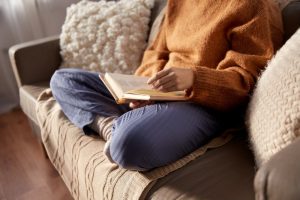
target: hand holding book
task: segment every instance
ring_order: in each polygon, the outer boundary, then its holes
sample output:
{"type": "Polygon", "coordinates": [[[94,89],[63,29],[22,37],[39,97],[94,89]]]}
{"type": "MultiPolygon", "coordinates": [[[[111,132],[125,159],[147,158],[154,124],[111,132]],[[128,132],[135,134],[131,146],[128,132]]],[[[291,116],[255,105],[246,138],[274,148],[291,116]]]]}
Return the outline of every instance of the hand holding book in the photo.
{"type": "MultiPolygon", "coordinates": [[[[99,76],[102,81],[115,99],[117,103],[121,104],[124,103],[129,103],[135,100],[152,101],[184,101],[190,99],[186,95],[185,90],[174,90],[177,88],[186,88],[188,84],[181,84],[185,73],[181,73],[180,76],[172,70],[168,71],[159,74],[152,79],[152,83],[158,83],[163,84],[160,78],[165,81],[166,79],[166,75],[173,72],[175,73],[175,76],[167,79],[175,83],[171,88],[165,88],[173,91],[169,92],[161,91],[153,88],[147,83],[149,79],[148,77],[143,77],[132,75],[119,74],[115,73],[110,73],[100,74],[99,76]]],[[[186,77],[185,79],[190,79],[186,77]]]]}
{"type": "Polygon", "coordinates": [[[134,100],[130,102],[129,105],[130,108],[133,109],[139,108],[144,106],[153,104],[155,102],[153,101],[144,101],[138,100],[134,100]]]}
{"type": "Polygon", "coordinates": [[[194,78],[194,74],[192,69],[188,68],[183,68],[173,67],[171,68],[163,69],[150,78],[147,82],[148,84],[152,85],[153,89],[160,90],[158,91],[168,92],[185,90],[189,89],[193,86],[194,78]]]}

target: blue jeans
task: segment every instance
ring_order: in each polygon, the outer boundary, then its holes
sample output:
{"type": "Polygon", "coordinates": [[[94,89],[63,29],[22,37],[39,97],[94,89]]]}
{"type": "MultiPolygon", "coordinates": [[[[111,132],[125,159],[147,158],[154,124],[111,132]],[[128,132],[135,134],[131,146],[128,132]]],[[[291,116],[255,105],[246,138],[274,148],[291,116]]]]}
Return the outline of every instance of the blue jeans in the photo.
{"type": "Polygon", "coordinates": [[[152,105],[148,105],[137,109],[131,110],[128,105],[120,105],[116,104],[113,98],[100,79],[99,80],[98,74],[77,69],[62,69],[55,72],[51,80],[50,85],[55,98],[70,121],[88,133],[88,125],[92,123],[96,115],[105,116],[117,116],[112,129],[112,133],[110,149],[111,157],[116,163],[124,168],[129,169],[143,171],[166,165],[179,159],[190,153],[200,147],[225,129],[224,118],[220,114],[204,108],[197,104],[190,102],[158,102],[152,105]]]}

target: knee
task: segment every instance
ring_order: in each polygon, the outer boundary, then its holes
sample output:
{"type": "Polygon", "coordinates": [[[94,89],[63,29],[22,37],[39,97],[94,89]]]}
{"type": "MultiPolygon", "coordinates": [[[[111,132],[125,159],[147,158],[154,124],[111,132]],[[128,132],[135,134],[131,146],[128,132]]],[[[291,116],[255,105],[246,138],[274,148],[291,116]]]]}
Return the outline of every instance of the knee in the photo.
{"type": "Polygon", "coordinates": [[[56,70],[55,72],[52,76],[50,82],[50,87],[52,91],[52,93],[56,100],[60,101],[59,100],[64,98],[65,97],[66,89],[67,87],[68,89],[72,88],[72,85],[68,84],[70,83],[69,78],[70,80],[70,74],[73,72],[69,69],[58,69],[60,70],[56,70]]]}
{"type": "Polygon", "coordinates": [[[137,129],[125,129],[119,128],[114,130],[111,142],[110,149],[111,156],[115,163],[123,168],[131,170],[144,171],[150,170],[155,167],[155,161],[151,158],[156,157],[153,155],[154,151],[151,151],[151,145],[149,141],[143,136],[143,132],[141,132],[137,129]]]}
{"type": "Polygon", "coordinates": [[[72,87],[69,80],[73,77],[74,79],[75,75],[73,74],[78,73],[76,69],[67,68],[65,69],[60,69],[55,71],[51,78],[50,83],[50,88],[51,88],[53,93],[59,93],[62,88],[70,88],[72,87]]]}
{"type": "Polygon", "coordinates": [[[65,75],[68,69],[58,69],[60,70],[56,70],[52,76],[50,82],[50,86],[53,91],[54,88],[55,90],[57,86],[61,85],[64,79],[66,78],[65,75]]]}

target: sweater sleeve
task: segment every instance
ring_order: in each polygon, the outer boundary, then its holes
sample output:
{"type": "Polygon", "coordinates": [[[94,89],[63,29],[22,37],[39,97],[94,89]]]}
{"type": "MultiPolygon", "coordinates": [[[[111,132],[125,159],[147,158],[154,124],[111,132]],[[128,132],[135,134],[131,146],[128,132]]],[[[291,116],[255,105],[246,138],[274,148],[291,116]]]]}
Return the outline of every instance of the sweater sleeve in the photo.
{"type": "Polygon", "coordinates": [[[168,61],[169,57],[169,52],[167,48],[166,41],[166,36],[165,32],[166,26],[166,18],[164,18],[163,21],[160,26],[159,31],[155,39],[151,45],[145,50],[143,57],[142,62],[138,69],[136,70],[135,75],[144,76],[151,76],[164,68],[164,67],[168,61]]]}
{"type": "MultiPolygon", "coordinates": [[[[195,79],[191,94],[191,100],[210,108],[221,111],[227,111],[232,110],[238,107],[246,105],[248,101],[250,94],[254,87],[257,78],[260,72],[265,66],[267,62],[272,56],[275,50],[275,45],[281,42],[282,31],[281,30],[281,19],[279,11],[275,19],[271,19],[269,10],[265,7],[261,7],[260,10],[255,10],[255,14],[250,15],[243,18],[241,23],[237,26],[233,26],[226,32],[229,44],[229,48],[223,59],[216,68],[211,68],[203,66],[197,66],[193,68],[195,76],[195,79]]],[[[236,14],[236,19],[232,19],[232,22],[241,20],[240,16],[236,14]]]]}

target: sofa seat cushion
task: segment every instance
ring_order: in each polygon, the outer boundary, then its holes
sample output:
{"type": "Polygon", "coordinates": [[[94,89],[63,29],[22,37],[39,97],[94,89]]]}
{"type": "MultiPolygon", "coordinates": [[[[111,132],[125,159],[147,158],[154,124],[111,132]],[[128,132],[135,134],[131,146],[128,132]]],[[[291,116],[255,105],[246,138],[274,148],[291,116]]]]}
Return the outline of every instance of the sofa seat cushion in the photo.
{"type": "Polygon", "coordinates": [[[25,85],[21,87],[20,87],[19,91],[20,97],[20,104],[23,111],[34,123],[38,124],[35,107],[36,107],[37,100],[38,96],[42,93],[42,91],[49,87],[49,82],[40,82],[33,85],[25,85]]]}
{"type": "Polygon", "coordinates": [[[199,199],[214,200],[250,200],[254,199],[253,180],[255,172],[253,156],[251,152],[248,148],[247,138],[239,136],[220,148],[208,150],[206,153],[184,167],[176,171],[157,181],[148,194],[147,199],[176,199],[195,200],[199,199]]]}

